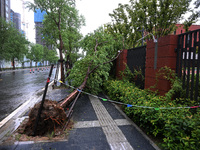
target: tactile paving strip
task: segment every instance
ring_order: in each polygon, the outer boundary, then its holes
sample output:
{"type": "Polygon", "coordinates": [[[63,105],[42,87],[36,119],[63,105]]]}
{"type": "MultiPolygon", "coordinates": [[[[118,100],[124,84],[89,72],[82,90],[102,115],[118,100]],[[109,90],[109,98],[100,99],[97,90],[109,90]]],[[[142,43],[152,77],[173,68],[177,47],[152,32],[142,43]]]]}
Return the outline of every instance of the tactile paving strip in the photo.
{"type": "Polygon", "coordinates": [[[115,122],[107,111],[106,109],[99,100],[100,99],[94,98],[96,97],[89,96],[91,103],[94,109],[96,114],[99,121],[100,126],[102,127],[103,131],[106,136],[106,137],[111,149],[114,150],[133,150],[132,146],[130,144],[127,140],[123,133],[122,132],[117,125],[117,123],[115,122]]]}

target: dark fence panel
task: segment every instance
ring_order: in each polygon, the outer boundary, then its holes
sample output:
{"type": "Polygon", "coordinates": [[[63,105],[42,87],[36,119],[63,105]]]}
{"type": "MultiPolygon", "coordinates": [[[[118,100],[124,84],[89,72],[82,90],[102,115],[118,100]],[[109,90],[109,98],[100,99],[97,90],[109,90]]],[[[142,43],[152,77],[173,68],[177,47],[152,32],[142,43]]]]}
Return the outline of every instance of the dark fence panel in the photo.
{"type": "Polygon", "coordinates": [[[146,53],[146,46],[140,46],[142,47],[133,48],[128,50],[127,55],[127,64],[132,73],[134,73],[134,70],[141,71],[143,76],[144,77],[140,76],[136,76],[134,80],[135,84],[141,88],[142,89],[144,89],[145,77],[145,69],[146,53]]]}
{"type": "Polygon", "coordinates": [[[193,100],[199,101],[200,85],[199,81],[200,63],[200,39],[200,29],[192,31],[186,33],[180,34],[178,39],[177,56],[177,63],[176,72],[178,76],[182,79],[183,85],[183,89],[187,90],[186,91],[186,93],[185,97],[190,99],[193,100]]]}

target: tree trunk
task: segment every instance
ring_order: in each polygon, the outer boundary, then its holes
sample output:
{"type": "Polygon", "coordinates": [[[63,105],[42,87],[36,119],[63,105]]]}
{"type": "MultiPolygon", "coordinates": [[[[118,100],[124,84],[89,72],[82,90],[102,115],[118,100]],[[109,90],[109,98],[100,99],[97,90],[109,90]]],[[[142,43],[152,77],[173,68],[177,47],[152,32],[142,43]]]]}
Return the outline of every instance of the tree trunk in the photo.
{"type": "Polygon", "coordinates": [[[12,60],[13,70],[15,70],[15,64],[14,57],[12,60]]]}
{"type": "Polygon", "coordinates": [[[61,80],[63,83],[65,79],[64,78],[64,74],[63,61],[62,50],[61,49],[59,50],[60,56],[60,62],[61,76],[61,80]]]}
{"type": "Polygon", "coordinates": [[[83,82],[78,88],[71,93],[70,92],[70,96],[69,94],[65,99],[60,105],[60,106],[64,108],[72,102],[77,95],[78,94],[78,89],[80,90],[82,91],[85,87],[90,73],[92,73],[90,71],[91,63],[88,68],[88,70],[83,82]]]}
{"type": "MultiPolygon", "coordinates": [[[[66,97],[62,103],[59,105],[64,108],[65,107],[73,101],[73,100],[76,96],[78,94],[78,89],[80,90],[82,91],[85,87],[90,74],[94,72],[99,66],[98,64],[96,67],[95,67],[91,69],[92,61],[91,61],[88,67],[88,69],[85,77],[83,83],[78,87],[79,88],[75,90],[67,97],[66,97]]],[[[122,51],[120,51],[115,58],[112,59],[108,61],[103,63],[104,64],[110,63],[111,62],[118,58],[120,54],[122,51]]]]}
{"type": "MultiPolygon", "coordinates": [[[[70,68],[70,56],[68,54],[67,59],[65,63],[65,68],[67,72],[70,68]]],[[[69,71],[67,74],[67,78],[69,75],[69,71]]]]}

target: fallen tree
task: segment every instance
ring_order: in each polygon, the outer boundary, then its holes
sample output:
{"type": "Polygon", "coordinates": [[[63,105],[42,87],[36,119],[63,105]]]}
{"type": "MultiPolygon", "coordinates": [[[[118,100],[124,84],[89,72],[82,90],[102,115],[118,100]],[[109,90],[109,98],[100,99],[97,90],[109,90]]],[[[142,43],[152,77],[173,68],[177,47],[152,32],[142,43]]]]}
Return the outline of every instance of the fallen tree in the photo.
{"type": "MultiPolygon", "coordinates": [[[[100,28],[93,33],[92,33],[86,36],[82,42],[82,47],[85,52],[86,52],[86,56],[81,60],[76,62],[73,67],[70,71],[70,75],[67,77],[68,83],[82,91],[85,87],[85,91],[87,91],[91,93],[96,94],[102,90],[101,87],[103,83],[103,80],[107,80],[109,76],[109,72],[111,68],[112,64],[113,61],[120,55],[121,51],[118,50],[124,48],[124,44],[123,41],[120,36],[114,38],[109,34],[105,33],[103,28],[100,28]]],[[[78,93],[78,90],[74,90],[61,104],[62,107],[64,107],[71,102],[78,93]]]]}
{"type": "MultiPolygon", "coordinates": [[[[109,72],[111,68],[112,62],[119,56],[121,51],[115,49],[122,49],[123,44],[119,37],[114,40],[112,36],[104,32],[103,28],[100,28],[92,34],[87,35],[82,42],[82,46],[87,55],[83,59],[76,62],[73,67],[70,71],[70,75],[67,78],[68,82],[73,86],[78,88],[71,93],[64,101],[59,104],[57,102],[49,101],[45,101],[38,126],[36,131],[36,135],[42,135],[47,131],[54,130],[56,133],[56,127],[62,126],[66,123],[67,119],[64,110],[65,107],[71,103],[80,92],[84,89],[84,91],[88,91],[91,93],[96,94],[101,91],[101,87],[103,83],[103,80],[107,80],[109,76],[109,72]]],[[[36,104],[29,114],[29,120],[26,127],[25,132],[30,135],[34,131],[33,125],[36,120],[36,115],[39,109],[38,105],[41,104],[36,104]]]]}

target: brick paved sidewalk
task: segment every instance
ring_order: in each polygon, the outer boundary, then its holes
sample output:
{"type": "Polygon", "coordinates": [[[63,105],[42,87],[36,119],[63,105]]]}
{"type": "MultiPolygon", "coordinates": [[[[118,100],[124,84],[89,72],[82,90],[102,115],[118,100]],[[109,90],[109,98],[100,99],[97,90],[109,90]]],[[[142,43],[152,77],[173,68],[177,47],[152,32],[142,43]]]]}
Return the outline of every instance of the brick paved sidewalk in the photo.
{"type": "MultiPolygon", "coordinates": [[[[68,141],[46,142],[36,142],[38,143],[30,142],[19,142],[14,145],[0,146],[0,149],[5,150],[31,149],[32,150],[44,149],[44,150],[48,149],[65,150],[63,149],[78,150],[152,150],[159,149],[135,124],[120,110],[116,106],[109,102],[103,102],[98,99],[91,96],[83,95],[78,100],[75,106],[72,118],[75,124],[73,130],[70,131],[68,141]]],[[[53,99],[53,97],[64,94],[57,89],[52,93],[48,96],[53,99]]]]}

